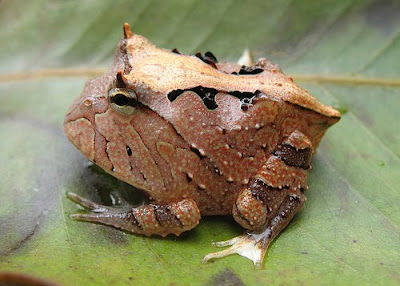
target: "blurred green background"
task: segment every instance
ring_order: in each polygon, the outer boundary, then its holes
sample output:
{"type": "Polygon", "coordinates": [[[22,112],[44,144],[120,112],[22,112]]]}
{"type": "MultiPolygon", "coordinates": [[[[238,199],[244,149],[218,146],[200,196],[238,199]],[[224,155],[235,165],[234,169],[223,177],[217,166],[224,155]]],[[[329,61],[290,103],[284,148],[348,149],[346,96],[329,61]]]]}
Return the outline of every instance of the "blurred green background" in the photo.
{"type": "Polygon", "coordinates": [[[2,0],[0,7],[0,271],[24,273],[50,280],[62,285],[244,285],[396,285],[400,284],[400,65],[400,2],[395,0],[249,1],[177,1],[94,1],[46,1],[2,0]],[[72,100],[80,93],[87,78],[110,65],[124,22],[129,22],[134,33],[143,35],[162,48],[177,48],[184,53],[212,51],[220,61],[236,61],[246,47],[257,57],[268,57],[320,100],[339,109],[343,114],[342,120],[329,130],[313,160],[306,205],[269,249],[263,270],[255,270],[251,262],[243,257],[232,256],[207,264],[200,262],[204,254],[215,251],[210,242],[229,239],[241,233],[242,229],[229,217],[203,218],[198,227],[178,238],[171,236],[166,238],[134,236],[106,226],[71,221],[67,216],[77,210],[77,206],[64,197],[67,190],[79,193],[94,200],[108,202],[110,191],[119,190],[133,202],[142,198],[129,186],[120,182],[87,163],[83,156],[69,144],[63,134],[63,117],[72,100]]]}

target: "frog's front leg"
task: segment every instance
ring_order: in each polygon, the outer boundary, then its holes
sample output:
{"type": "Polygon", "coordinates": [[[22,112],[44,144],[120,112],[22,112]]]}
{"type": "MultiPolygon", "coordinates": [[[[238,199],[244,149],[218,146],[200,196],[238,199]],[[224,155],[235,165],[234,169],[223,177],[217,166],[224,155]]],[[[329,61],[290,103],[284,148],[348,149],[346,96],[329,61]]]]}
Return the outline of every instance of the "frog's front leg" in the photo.
{"type": "Polygon", "coordinates": [[[311,167],[310,162],[312,154],[312,146],[310,141],[302,132],[295,131],[280,144],[279,144],[269,157],[267,161],[257,173],[248,185],[241,190],[233,207],[233,215],[236,221],[244,227],[252,231],[240,236],[224,242],[218,242],[214,244],[217,246],[232,246],[219,252],[209,254],[204,257],[204,261],[225,256],[236,253],[248,258],[253,261],[256,267],[261,267],[265,254],[270,243],[287,225],[294,216],[302,207],[306,199],[303,192],[307,189],[306,180],[308,172],[311,167]]]}
{"type": "Polygon", "coordinates": [[[67,196],[72,200],[92,212],[85,214],[72,214],[71,218],[84,221],[101,223],[106,225],[110,225],[133,233],[142,234],[149,236],[155,234],[165,236],[171,233],[178,235],[193,228],[199,223],[200,217],[200,212],[195,202],[191,199],[185,199],[177,202],[164,205],[151,204],[139,206],[135,208],[127,206],[119,207],[111,207],[97,204],[73,193],[68,193],[67,196]]]}

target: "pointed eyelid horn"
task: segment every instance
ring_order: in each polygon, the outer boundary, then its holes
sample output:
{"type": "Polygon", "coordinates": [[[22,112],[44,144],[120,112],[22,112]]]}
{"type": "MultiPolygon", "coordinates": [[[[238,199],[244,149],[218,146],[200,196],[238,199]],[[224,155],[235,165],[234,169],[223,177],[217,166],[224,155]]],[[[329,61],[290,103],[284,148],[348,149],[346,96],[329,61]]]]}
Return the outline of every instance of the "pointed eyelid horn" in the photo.
{"type": "Polygon", "coordinates": [[[133,35],[132,30],[131,32],[130,25],[128,23],[124,23],[123,27],[124,33],[124,38],[127,39],[132,37],[133,35]]]}
{"type": "Polygon", "coordinates": [[[115,86],[118,88],[126,88],[126,80],[123,74],[123,71],[118,71],[116,77],[116,81],[115,86]]]}

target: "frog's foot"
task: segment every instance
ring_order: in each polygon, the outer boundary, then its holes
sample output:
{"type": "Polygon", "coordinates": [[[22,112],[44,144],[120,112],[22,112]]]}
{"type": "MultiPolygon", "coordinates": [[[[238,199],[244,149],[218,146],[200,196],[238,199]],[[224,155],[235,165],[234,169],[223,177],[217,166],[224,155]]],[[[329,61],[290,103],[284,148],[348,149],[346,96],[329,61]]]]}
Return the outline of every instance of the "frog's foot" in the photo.
{"type": "Polygon", "coordinates": [[[204,262],[212,259],[224,257],[233,254],[238,254],[252,260],[256,268],[261,268],[267,250],[269,245],[272,241],[286,226],[297,212],[300,210],[304,203],[303,198],[295,195],[287,195],[283,200],[279,207],[275,210],[273,215],[269,216],[264,226],[258,229],[227,241],[214,243],[214,245],[219,247],[230,246],[230,247],[224,250],[206,255],[203,259],[204,262]]]}
{"type": "Polygon", "coordinates": [[[194,228],[198,223],[200,219],[200,213],[195,202],[190,199],[185,199],[181,201],[164,205],[149,204],[140,206],[135,208],[129,206],[119,207],[111,207],[98,204],[73,193],[67,193],[67,197],[90,211],[90,213],[84,214],[72,214],[71,217],[73,219],[110,225],[133,233],[142,234],[149,236],[155,234],[165,236],[171,233],[179,235],[183,232],[194,228]]]}
{"type": "Polygon", "coordinates": [[[264,239],[261,234],[245,234],[226,241],[218,242],[213,243],[214,246],[221,247],[230,246],[230,247],[221,251],[208,254],[203,258],[203,262],[207,262],[212,259],[221,258],[233,254],[238,254],[251,260],[252,260],[256,268],[261,268],[264,257],[269,244],[271,240],[264,239]]]}

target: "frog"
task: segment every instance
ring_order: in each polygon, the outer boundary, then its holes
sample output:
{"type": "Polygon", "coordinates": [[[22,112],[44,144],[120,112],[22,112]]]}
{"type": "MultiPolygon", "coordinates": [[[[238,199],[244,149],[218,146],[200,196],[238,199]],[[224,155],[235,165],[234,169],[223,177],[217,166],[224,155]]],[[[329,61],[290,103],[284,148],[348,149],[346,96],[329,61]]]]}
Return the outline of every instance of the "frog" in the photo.
{"type": "Polygon", "coordinates": [[[244,234],[230,240],[213,243],[219,247],[229,247],[220,251],[208,254],[203,258],[205,262],[236,253],[251,260],[257,268],[261,268],[269,245],[302,208],[306,200],[307,176],[312,167],[311,160],[326,130],[341,119],[340,113],[332,107],[323,104],[294,82],[293,78],[284,74],[278,66],[263,58],[248,66],[230,62],[219,62],[211,52],[184,55],[176,49],[171,51],[157,47],[144,37],[132,32],[128,23],[123,25],[123,37],[117,45],[114,61],[110,69],[98,78],[88,80],[80,96],[74,100],[65,117],[64,128],[66,136],[83,155],[110,175],[131,185],[145,194],[148,202],[135,207],[125,203],[118,206],[102,205],[71,192],[66,194],[70,199],[85,208],[88,212],[71,214],[72,219],[107,225],[139,235],[179,235],[196,227],[202,216],[229,215],[246,230],[244,234]]]}

